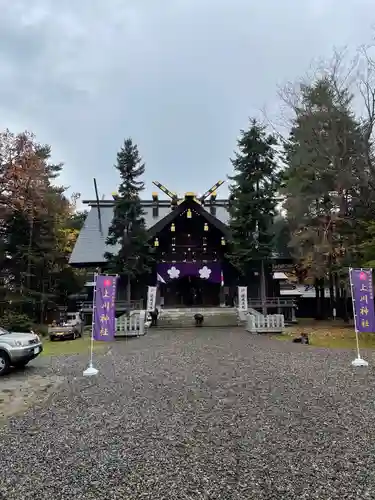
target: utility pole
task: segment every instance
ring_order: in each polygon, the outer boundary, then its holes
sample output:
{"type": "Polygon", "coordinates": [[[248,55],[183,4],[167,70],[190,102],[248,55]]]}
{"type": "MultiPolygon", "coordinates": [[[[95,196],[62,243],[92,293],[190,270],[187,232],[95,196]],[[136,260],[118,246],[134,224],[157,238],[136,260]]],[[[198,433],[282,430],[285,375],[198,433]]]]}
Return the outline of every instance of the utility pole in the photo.
{"type": "MultiPolygon", "coordinates": [[[[265,274],[264,261],[262,257],[260,259],[260,293],[262,313],[263,315],[267,315],[266,296],[266,283],[265,274]]],[[[257,220],[255,230],[253,236],[255,243],[255,249],[258,250],[259,248],[259,224],[257,220]]]]}
{"type": "MultiPolygon", "coordinates": [[[[125,256],[126,254],[128,261],[131,257],[129,253],[130,245],[130,241],[129,234],[131,230],[131,222],[127,217],[123,238],[123,252],[125,256]],[[127,250],[125,251],[126,246],[127,246],[127,250]]],[[[127,277],[126,294],[126,298],[127,304],[130,310],[131,296],[131,281],[129,272],[128,271],[127,277]]]]}
{"type": "Polygon", "coordinates": [[[264,261],[261,257],[261,263],[260,284],[261,301],[262,309],[262,313],[265,317],[267,315],[266,294],[266,281],[264,263],[264,261]]]}

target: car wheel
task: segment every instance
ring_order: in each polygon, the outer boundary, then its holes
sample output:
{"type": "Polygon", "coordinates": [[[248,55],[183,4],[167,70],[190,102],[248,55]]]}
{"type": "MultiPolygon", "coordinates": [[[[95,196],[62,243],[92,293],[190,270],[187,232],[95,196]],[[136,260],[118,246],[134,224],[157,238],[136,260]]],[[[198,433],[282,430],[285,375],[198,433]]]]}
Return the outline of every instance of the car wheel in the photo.
{"type": "Polygon", "coordinates": [[[9,371],[10,367],[10,360],[8,354],[4,351],[0,351],[0,376],[5,374],[9,371]]]}
{"type": "Polygon", "coordinates": [[[78,337],[78,333],[75,331],[74,330],[73,336],[73,340],[76,340],[78,337]]]}
{"type": "Polygon", "coordinates": [[[54,336],[50,336],[50,341],[54,341],[55,339],[55,337],[54,336]]]}

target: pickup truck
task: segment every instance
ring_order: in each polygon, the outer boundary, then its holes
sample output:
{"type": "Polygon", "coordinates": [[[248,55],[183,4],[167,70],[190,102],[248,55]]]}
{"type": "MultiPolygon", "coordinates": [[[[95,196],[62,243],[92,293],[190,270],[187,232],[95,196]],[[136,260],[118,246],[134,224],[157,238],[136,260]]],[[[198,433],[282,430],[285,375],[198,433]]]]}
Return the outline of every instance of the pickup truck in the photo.
{"type": "Polygon", "coordinates": [[[52,324],[48,329],[48,334],[51,341],[58,340],[69,339],[74,340],[79,337],[82,337],[84,328],[84,323],[81,316],[81,312],[76,312],[72,313],[67,313],[67,317],[65,321],[58,325],[52,324]]]}
{"type": "Polygon", "coordinates": [[[6,374],[9,370],[11,366],[18,367],[26,366],[28,362],[37,357],[42,352],[43,347],[39,336],[32,332],[30,333],[10,332],[0,327],[0,376],[6,374]]]}

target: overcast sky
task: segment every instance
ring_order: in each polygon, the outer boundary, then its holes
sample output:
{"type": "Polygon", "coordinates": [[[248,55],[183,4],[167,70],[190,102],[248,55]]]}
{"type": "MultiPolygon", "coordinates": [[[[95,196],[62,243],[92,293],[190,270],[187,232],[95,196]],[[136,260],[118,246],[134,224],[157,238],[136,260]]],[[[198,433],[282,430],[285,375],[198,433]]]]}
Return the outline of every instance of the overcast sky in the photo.
{"type": "Polygon", "coordinates": [[[158,180],[179,193],[187,191],[203,192],[221,178],[225,179],[231,168],[229,161],[240,129],[246,127],[249,116],[260,116],[260,110],[266,106],[270,117],[277,116],[277,85],[305,73],[312,59],[330,56],[333,46],[349,45],[353,47],[371,40],[371,27],[375,21],[375,0],[44,0],[0,0],[0,126],[16,132],[26,129],[36,132],[38,141],[51,144],[54,159],[65,163],[63,182],[86,198],[93,198],[92,178],[97,177],[100,194],[108,195],[117,188],[118,178],[113,166],[117,152],[125,137],[131,136],[138,145],[147,166],[146,179],[147,193],[154,191],[151,180],[158,180]]]}

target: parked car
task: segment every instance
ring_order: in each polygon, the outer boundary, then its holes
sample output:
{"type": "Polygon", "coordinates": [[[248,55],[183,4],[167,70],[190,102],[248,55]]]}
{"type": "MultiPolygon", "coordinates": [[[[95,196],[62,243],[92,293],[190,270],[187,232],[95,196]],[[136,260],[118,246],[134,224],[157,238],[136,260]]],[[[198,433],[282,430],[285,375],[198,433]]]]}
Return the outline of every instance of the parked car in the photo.
{"type": "Polygon", "coordinates": [[[67,339],[74,340],[77,338],[82,337],[84,328],[84,323],[81,316],[81,312],[76,312],[72,313],[68,313],[67,316],[66,321],[58,325],[53,323],[48,329],[49,337],[51,341],[58,340],[65,340],[67,339]]]}
{"type": "Polygon", "coordinates": [[[28,333],[14,332],[10,332],[0,327],[0,376],[6,374],[9,370],[11,366],[18,367],[26,366],[28,362],[37,357],[42,352],[43,348],[42,343],[38,335],[32,332],[28,333]]]}

